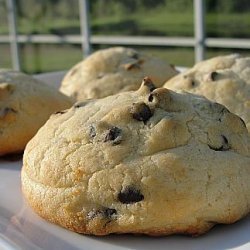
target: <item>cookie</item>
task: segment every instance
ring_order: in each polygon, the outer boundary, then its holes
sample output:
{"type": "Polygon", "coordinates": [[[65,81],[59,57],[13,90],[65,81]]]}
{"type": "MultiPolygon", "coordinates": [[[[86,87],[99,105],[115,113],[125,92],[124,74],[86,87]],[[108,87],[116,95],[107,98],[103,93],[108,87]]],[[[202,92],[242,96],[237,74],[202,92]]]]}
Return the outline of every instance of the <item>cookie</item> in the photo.
{"type": "Polygon", "coordinates": [[[16,71],[0,69],[0,74],[0,148],[0,156],[12,153],[22,152],[27,143],[35,134],[38,130],[46,121],[53,112],[68,108],[72,105],[72,101],[70,99],[51,87],[25,74],[16,71]]]}
{"type": "Polygon", "coordinates": [[[142,79],[146,76],[150,76],[151,78],[158,87],[163,85],[165,81],[177,74],[175,68],[164,61],[155,57],[146,55],[131,48],[115,47],[114,48],[104,49],[94,53],[86,59],[74,66],[66,75],[62,82],[60,90],[65,94],[74,98],[79,101],[95,98],[100,98],[115,94],[120,92],[132,90],[137,90],[140,86],[142,79]]]}
{"type": "Polygon", "coordinates": [[[22,172],[22,191],[28,202],[40,216],[52,222],[79,233],[99,235],[129,233],[155,235],[184,234],[198,235],[206,232],[217,223],[232,223],[247,215],[250,211],[250,138],[247,130],[240,118],[227,110],[224,106],[210,101],[202,97],[187,93],[180,94],[163,88],[155,88],[150,80],[146,78],[138,91],[125,92],[101,99],[87,101],[79,103],[64,113],[53,115],[28,144],[25,151],[22,172]]]}
{"type": "Polygon", "coordinates": [[[244,58],[237,54],[233,54],[226,56],[221,56],[197,63],[194,67],[182,73],[166,82],[164,87],[177,91],[182,90],[197,94],[202,95],[213,101],[220,103],[226,106],[231,112],[235,113],[241,117],[250,131],[250,57],[244,58]]]}

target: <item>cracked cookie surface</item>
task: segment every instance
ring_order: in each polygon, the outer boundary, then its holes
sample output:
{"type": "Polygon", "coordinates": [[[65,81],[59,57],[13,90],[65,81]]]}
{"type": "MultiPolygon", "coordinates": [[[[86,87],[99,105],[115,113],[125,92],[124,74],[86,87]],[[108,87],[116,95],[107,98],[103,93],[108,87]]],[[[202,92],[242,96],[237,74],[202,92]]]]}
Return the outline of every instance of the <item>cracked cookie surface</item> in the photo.
{"type": "Polygon", "coordinates": [[[154,88],[149,78],[145,78],[143,83],[138,91],[125,92],[98,100],[91,100],[79,103],[64,113],[53,115],[28,144],[24,154],[22,173],[22,190],[28,202],[39,215],[48,220],[74,231],[87,234],[102,235],[113,233],[140,233],[152,235],[165,235],[179,233],[197,235],[207,232],[216,223],[232,223],[247,215],[250,211],[250,139],[246,128],[239,117],[229,112],[224,106],[210,101],[202,97],[187,93],[181,94],[162,88],[154,88]]]}
{"type": "Polygon", "coordinates": [[[159,88],[166,81],[178,73],[173,66],[162,60],[152,56],[149,56],[130,48],[114,47],[115,48],[104,49],[96,52],[89,56],[88,58],[74,66],[67,74],[63,80],[60,90],[65,94],[74,98],[79,101],[86,99],[101,98],[121,92],[138,89],[144,77],[149,76],[159,88]]]}
{"type": "Polygon", "coordinates": [[[194,67],[174,77],[165,83],[164,87],[177,91],[180,90],[184,90],[196,94],[202,95],[211,100],[223,104],[232,112],[240,116],[244,120],[249,131],[250,131],[250,57],[244,58],[237,54],[234,54],[226,56],[221,56],[197,63],[194,67]]]}
{"type": "Polygon", "coordinates": [[[0,145],[0,155],[3,155],[13,153],[17,153],[23,151],[26,144],[35,134],[39,128],[43,125],[52,113],[59,110],[68,108],[72,105],[72,101],[68,97],[63,95],[56,90],[33,78],[20,72],[5,69],[1,69],[0,72],[0,145]]]}

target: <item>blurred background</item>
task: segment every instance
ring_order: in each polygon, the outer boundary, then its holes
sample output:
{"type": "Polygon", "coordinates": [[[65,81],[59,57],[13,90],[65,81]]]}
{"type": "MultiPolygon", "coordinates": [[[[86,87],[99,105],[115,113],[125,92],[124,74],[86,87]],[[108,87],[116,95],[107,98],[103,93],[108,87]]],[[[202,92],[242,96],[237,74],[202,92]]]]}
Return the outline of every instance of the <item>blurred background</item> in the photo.
{"type": "MultiPolygon", "coordinates": [[[[27,35],[25,40],[19,42],[19,50],[21,70],[28,73],[37,73],[62,70],[66,70],[82,59],[83,55],[80,38],[72,43],[63,38],[72,35],[80,36],[81,32],[78,0],[15,0],[16,16],[16,26],[18,35],[27,35]],[[38,39],[35,43],[27,40],[34,35],[54,35],[60,38],[58,42],[54,42],[38,39]]],[[[161,37],[179,37],[193,39],[195,35],[194,10],[194,1],[189,0],[89,0],[89,29],[93,38],[113,36],[118,37],[137,36],[161,37]]],[[[204,0],[204,36],[210,38],[228,38],[241,39],[247,43],[250,36],[250,0],[204,0]]],[[[190,42],[190,44],[180,45],[176,44],[160,46],[162,44],[152,45],[142,45],[134,44],[129,46],[158,56],[174,64],[181,66],[192,66],[195,61],[194,45],[190,42]]],[[[7,38],[9,33],[7,0],[0,0],[0,67],[12,67],[10,44],[7,38]]],[[[215,45],[211,44],[205,48],[204,58],[209,58],[218,55],[233,53],[240,53],[246,56],[250,56],[250,41],[248,46],[242,46],[235,41],[231,46],[215,45]]],[[[116,42],[93,42],[91,46],[92,52],[98,49],[116,45],[116,42]]]]}

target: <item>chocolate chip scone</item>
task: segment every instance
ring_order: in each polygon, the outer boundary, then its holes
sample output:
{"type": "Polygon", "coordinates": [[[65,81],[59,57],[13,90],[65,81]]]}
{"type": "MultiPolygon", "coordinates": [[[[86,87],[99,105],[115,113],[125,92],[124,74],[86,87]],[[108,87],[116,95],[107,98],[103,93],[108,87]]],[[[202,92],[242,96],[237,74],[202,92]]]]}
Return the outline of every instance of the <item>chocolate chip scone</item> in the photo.
{"type": "Polygon", "coordinates": [[[74,231],[87,234],[104,235],[112,233],[136,233],[152,235],[185,234],[198,235],[206,232],[217,223],[233,223],[249,213],[250,209],[250,137],[243,121],[220,104],[211,102],[202,97],[187,93],[179,94],[164,88],[156,88],[147,77],[138,91],[122,93],[102,99],[83,102],[77,104],[67,111],[53,115],[28,144],[25,151],[22,172],[22,190],[30,205],[41,217],[74,231]]]}
{"type": "Polygon", "coordinates": [[[22,152],[28,141],[34,136],[37,131],[47,120],[52,113],[59,110],[68,108],[72,105],[72,101],[70,99],[51,87],[25,74],[16,71],[1,69],[0,72],[0,156],[6,154],[22,152]]]}
{"type": "Polygon", "coordinates": [[[62,82],[60,90],[65,94],[79,101],[95,98],[101,98],[121,92],[132,90],[137,90],[140,86],[141,82],[145,76],[149,76],[158,87],[163,85],[165,81],[166,81],[178,73],[173,66],[162,60],[142,53],[130,48],[114,47],[115,48],[104,49],[94,53],[86,59],[74,66],[66,75],[62,82]]]}
{"type": "Polygon", "coordinates": [[[179,75],[171,79],[165,83],[164,87],[177,91],[180,90],[185,90],[192,93],[203,95],[209,99],[225,105],[229,110],[243,118],[247,125],[249,132],[250,130],[250,57],[246,58],[236,54],[233,54],[228,56],[221,56],[197,63],[194,67],[179,75]]]}

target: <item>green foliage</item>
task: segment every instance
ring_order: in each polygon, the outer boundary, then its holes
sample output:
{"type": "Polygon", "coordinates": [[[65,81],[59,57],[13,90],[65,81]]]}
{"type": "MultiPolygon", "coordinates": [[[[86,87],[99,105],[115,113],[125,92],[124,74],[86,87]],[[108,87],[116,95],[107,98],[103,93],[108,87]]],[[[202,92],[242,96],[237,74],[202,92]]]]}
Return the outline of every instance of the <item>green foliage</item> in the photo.
{"type": "MultiPolygon", "coordinates": [[[[112,15],[122,16],[140,12],[154,11],[160,8],[167,10],[167,12],[193,12],[193,0],[118,0],[89,0],[90,9],[92,17],[106,17],[112,15]]],[[[44,18],[51,18],[55,17],[60,18],[65,18],[78,19],[78,0],[16,0],[16,8],[18,13],[18,17],[30,20],[31,21],[38,21],[44,18]]],[[[231,13],[235,13],[250,12],[250,0],[204,0],[208,12],[231,13]]],[[[0,20],[5,13],[5,1],[0,1],[0,20]]]]}
{"type": "Polygon", "coordinates": [[[165,2],[166,6],[170,13],[171,12],[192,12],[193,10],[193,0],[165,0],[165,2]]]}
{"type": "Polygon", "coordinates": [[[166,0],[118,0],[120,1],[114,0],[91,0],[93,1],[89,1],[91,13],[94,15],[102,16],[113,15],[118,15],[116,14],[122,15],[128,12],[129,13],[134,13],[138,11],[139,10],[144,9],[149,10],[157,7],[161,5],[164,5],[166,0]]]}
{"type": "MultiPolygon", "coordinates": [[[[89,0],[91,30],[93,35],[132,35],[136,36],[140,35],[151,36],[194,36],[193,19],[193,0],[89,0]]],[[[79,4],[78,0],[16,0],[16,5],[18,16],[18,32],[22,34],[56,34],[60,35],[69,34],[80,34],[79,11],[79,4]]],[[[212,37],[227,37],[250,38],[250,0],[205,0],[206,6],[206,26],[207,36],[212,37]]],[[[27,46],[21,45],[23,70],[31,73],[66,69],[81,59],[81,51],[80,46],[62,45],[32,45],[27,46]]],[[[152,48],[146,47],[145,50],[163,58],[178,65],[191,66],[194,60],[192,48],[152,48]]],[[[6,1],[0,0],[0,34],[7,34],[8,30],[6,10],[6,1]]],[[[10,65],[10,54],[9,49],[5,49],[0,49],[0,65],[1,67],[10,65]]],[[[207,57],[221,53],[230,53],[227,51],[219,50],[209,51],[207,57]]],[[[247,55],[246,51],[243,52],[247,55]]]]}
{"type": "Polygon", "coordinates": [[[208,12],[231,13],[240,13],[249,12],[250,10],[250,1],[248,0],[207,0],[205,1],[206,5],[206,8],[208,12]]]}
{"type": "Polygon", "coordinates": [[[3,13],[6,13],[6,6],[4,1],[0,1],[0,24],[5,25],[6,25],[7,19],[7,18],[6,14],[3,13]]]}
{"type": "MultiPolygon", "coordinates": [[[[144,35],[167,36],[193,36],[193,0],[119,0],[89,0],[91,12],[91,16],[90,21],[92,34],[111,35],[144,35]]],[[[18,31],[22,34],[80,34],[78,0],[16,0],[18,13],[18,31]]],[[[246,4],[247,11],[250,1],[241,0],[237,1],[227,0],[206,0],[207,6],[206,24],[207,36],[218,37],[233,37],[246,38],[250,37],[250,16],[249,12],[235,13],[237,12],[228,13],[233,8],[240,9],[240,2],[246,4]],[[211,11],[219,7],[217,12],[211,11]]],[[[0,0],[0,35],[8,32],[7,18],[5,6],[0,0]]]]}

